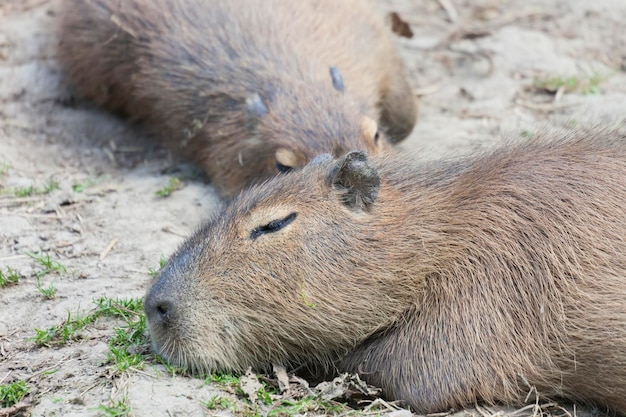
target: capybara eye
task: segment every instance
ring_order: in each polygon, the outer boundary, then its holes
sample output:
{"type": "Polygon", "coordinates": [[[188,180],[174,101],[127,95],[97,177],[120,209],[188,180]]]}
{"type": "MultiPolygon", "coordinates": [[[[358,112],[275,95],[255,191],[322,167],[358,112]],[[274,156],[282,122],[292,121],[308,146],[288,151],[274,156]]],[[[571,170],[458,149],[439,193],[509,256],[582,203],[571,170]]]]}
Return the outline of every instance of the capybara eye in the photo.
{"type": "Polygon", "coordinates": [[[379,130],[377,130],[374,136],[374,142],[376,146],[379,144],[380,135],[379,130]]]}
{"type": "Polygon", "coordinates": [[[280,163],[277,163],[276,166],[277,170],[281,173],[287,173],[293,170],[293,167],[288,166],[280,163]]]}
{"type": "Polygon", "coordinates": [[[255,239],[262,235],[276,232],[282,229],[294,221],[298,213],[293,212],[282,219],[274,220],[265,225],[254,228],[251,233],[250,236],[251,239],[255,239]]]}

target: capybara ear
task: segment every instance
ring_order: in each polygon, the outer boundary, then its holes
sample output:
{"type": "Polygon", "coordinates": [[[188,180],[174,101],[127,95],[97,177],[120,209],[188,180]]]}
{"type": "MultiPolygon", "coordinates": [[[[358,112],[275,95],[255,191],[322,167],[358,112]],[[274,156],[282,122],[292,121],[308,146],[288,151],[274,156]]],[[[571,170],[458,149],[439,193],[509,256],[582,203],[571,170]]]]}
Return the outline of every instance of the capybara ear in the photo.
{"type": "Polygon", "coordinates": [[[246,98],[246,108],[248,121],[257,121],[269,112],[268,108],[263,101],[258,93],[255,93],[246,98]]]}
{"type": "Polygon", "coordinates": [[[379,129],[378,125],[376,121],[366,116],[361,119],[361,132],[364,138],[368,141],[378,147],[380,140],[380,136],[379,129]]]}
{"type": "Polygon", "coordinates": [[[380,177],[378,171],[373,167],[368,164],[366,152],[360,151],[352,151],[339,160],[335,166],[331,171],[329,176],[330,184],[334,189],[338,190],[341,202],[352,210],[367,210],[377,197],[380,184],[380,177]]]}
{"type": "Polygon", "coordinates": [[[333,87],[339,92],[343,92],[345,88],[342,74],[341,73],[336,66],[330,66],[330,73],[333,87]]]}

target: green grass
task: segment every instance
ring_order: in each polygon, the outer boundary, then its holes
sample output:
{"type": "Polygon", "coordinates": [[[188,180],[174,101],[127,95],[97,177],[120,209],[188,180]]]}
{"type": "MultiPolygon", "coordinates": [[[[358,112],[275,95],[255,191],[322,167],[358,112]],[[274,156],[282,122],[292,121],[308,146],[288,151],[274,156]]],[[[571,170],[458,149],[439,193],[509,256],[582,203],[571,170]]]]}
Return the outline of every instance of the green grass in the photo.
{"type": "Polygon", "coordinates": [[[79,332],[97,320],[98,316],[93,314],[83,317],[78,316],[73,318],[71,312],[68,311],[66,320],[65,320],[59,325],[51,327],[45,330],[35,329],[36,334],[31,340],[38,346],[52,347],[53,346],[61,346],[71,341],[79,340],[81,336],[79,332]]]}
{"type": "Polygon", "coordinates": [[[37,276],[35,285],[38,290],[46,299],[51,300],[56,298],[56,288],[53,283],[49,283],[47,287],[44,287],[39,276],[37,276]]]}
{"type": "Polygon", "coordinates": [[[10,164],[6,163],[1,163],[0,166],[0,176],[2,176],[6,175],[12,166],[10,164]]]}
{"type": "Polygon", "coordinates": [[[97,183],[96,180],[92,179],[87,179],[87,180],[81,183],[76,183],[72,184],[72,190],[77,193],[81,193],[86,189],[90,187],[91,187],[97,183]]]}
{"type": "MultiPolygon", "coordinates": [[[[94,311],[86,316],[73,315],[68,311],[66,319],[60,324],[44,330],[35,329],[36,334],[31,340],[38,346],[61,346],[71,341],[79,340],[82,336],[80,332],[90,325],[94,323],[101,317],[109,317],[124,320],[128,328],[121,329],[130,334],[125,345],[123,339],[118,334],[118,329],[113,330],[117,333],[113,338],[111,343],[120,351],[123,347],[129,348],[131,341],[135,346],[140,344],[139,334],[143,335],[146,326],[142,300],[138,299],[114,299],[102,297],[95,301],[96,307],[94,311]]],[[[145,339],[141,339],[142,344],[147,341],[145,339]]],[[[120,356],[120,360],[126,359],[120,356]]]]}
{"type": "Polygon", "coordinates": [[[53,283],[49,283],[46,287],[41,281],[41,278],[46,275],[53,273],[67,272],[66,266],[57,261],[52,259],[48,253],[40,252],[36,254],[34,253],[24,252],[33,260],[43,268],[35,273],[36,281],[35,285],[38,290],[45,298],[50,300],[56,298],[56,289],[53,283]]]}
{"type": "Polygon", "coordinates": [[[28,252],[24,252],[27,255],[37,263],[43,267],[43,270],[36,273],[36,277],[40,278],[45,275],[52,273],[66,272],[67,270],[65,266],[59,262],[51,259],[49,253],[40,252],[36,254],[28,252]]]}
{"type": "Polygon", "coordinates": [[[346,414],[350,409],[349,407],[343,404],[330,401],[323,401],[314,396],[310,396],[298,400],[282,399],[268,412],[267,416],[289,416],[299,414],[304,414],[309,412],[313,412],[326,415],[333,415],[346,414]]]}
{"type": "Polygon", "coordinates": [[[20,198],[25,197],[29,197],[35,195],[46,195],[59,188],[59,182],[54,180],[49,180],[42,188],[38,188],[32,185],[25,187],[21,187],[13,189],[13,193],[16,197],[20,198]]]}
{"type": "Polygon", "coordinates": [[[109,342],[109,351],[107,355],[107,363],[112,363],[115,372],[119,373],[132,369],[139,369],[143,367],[149,347],[148,339],[146,334],[147,326],[145,315],[143,311],[143,301],[139,299],[114,299],[103,297],[94,301],[96,307],[90,314],[81,317],[77,313],[74,317],[68,310],[67,319],[61,324],[44,330],[35,329],[36,334],[31,340],[38,346],[48,347],[65,345],[69,342],[82,339],[82,331],[102,317],[107,317],[122,320],[124,325],[113,329],[114,333],[109,342]]]}
{"type": "Polygon", "coordinates": [[[109,343],[109,353],[108,357],[109,361],[113,363],[118,372],[123,372],[131,368],[137,369],[143,367],[145,359],[144,352],[148,351],[148,339],[146,335],[146,319],[144,314],[137,314],[136,319],[127,321],[125,326],[114,329],[115,334],[111,339],[109,343]]]}
{"type": "Polygon", "coordinates": [[[161,256],[159,260],[159,266],[156,268],[151,268],[148,270],[148,274],[154,278],[156,278],[160,273],[167,263],[168,260],[162,255],[161,256]]]}
{"type": "Polygon", "coordinates": [[[266,416],[279,417],[297,415],[304,415],[308,413],[312,413],[324,415],[342,415],[359,414],[359,410],[354,410],[345,404],[333,401],[324,401],[313,395],[298,400],[290,399],[279,399],[275,401],[271,399],[261,401],[265,405],[262,412],[257,405],[253,405],[239,400],[220,395],[215,395],[207,401],[201,403],[209,410],[227,410],[236,415],[240,416],[251,417],[266,416]]]}
{"type": "Polygon", "coordinates": [[[228,409],[232,411],[236,411],[236,407],[237,403],[235,400],[224,397],[219,395],[215,395],[208,401],[202,403],[208,410],[228,409]]]}
{"type": "Polygon", "coordinates": [[[217,384],[221,388],[226,390],[234,394],[243,395],[243,392],[240,388],[240,377],[229,374],[216,373],[204,377],[204,384],[217,384]]]}
{"type": "Polygon", "coordinates": [[[131,415],[131,410],[130,406],[123,401],[116,401],[118,402],[110,406],[101,405],[96,408],[97,411],[99,411],[99,415],[103,417],[123,417],[131,415]]]}
{"type": "Polygon", "coordinates": [[[208,410],[227,410],[236,415],[249,417],[266,416],[287,416],[312,412],[327,415],[358,413],[347,405],[336,401],[326,401],[313,394],[300,399],[286,399],[281,397],[274,386],[261,382],[261,386],[256,393],[257,399],[255,404],[250,403],[245,394],[240,387],[240,378],[229,374],[217,374],[205,376],[205,383],[217,384],[219,388],[237,397],[217,395],[202,403],[208,410]]]}
{"type": "Polygon", "coordinates": [[[599,84],[607,78],[597,74],[590,76],[563,76],[541,77],[535,78],[533,84],[535,88],[546,91],[550,93],[555,93],[562,88],[567,93],[578,93],[588,95],[597,95],[602,94],[599,84]]]}
{"type": "Polygon", "coordinates": [[[9,267],[6,267],[5,271],[0,270],[0,288],[6,286],[15,284],[19,281],[20,277],[19,273],[13,269],[9,267]]]}
{"type": "Polygon", "coordinates": [[[19,198],[26,197],[28,197],[34,194],[35,194],[35,189],[32,185],[27,187],[22,187],[14,189],[13,192],[14,196],[19,198]]]}
{"type": "Polygon", "coordinates": [[[18,403],[29,393],[29,389],[26,385],[24,381],[18,381],[8,384],[0,385],[0,407],[4,408],[6,407],[10,407],[18,403]]]}
{"type": "Polygon", "coordinates": [[[160,189],[156,191],[156,195],[163,198],[168,197],[175,191],[181,189],[183,185],[182,181],[176,177],[170,177],[167,184],[160,189]]]}

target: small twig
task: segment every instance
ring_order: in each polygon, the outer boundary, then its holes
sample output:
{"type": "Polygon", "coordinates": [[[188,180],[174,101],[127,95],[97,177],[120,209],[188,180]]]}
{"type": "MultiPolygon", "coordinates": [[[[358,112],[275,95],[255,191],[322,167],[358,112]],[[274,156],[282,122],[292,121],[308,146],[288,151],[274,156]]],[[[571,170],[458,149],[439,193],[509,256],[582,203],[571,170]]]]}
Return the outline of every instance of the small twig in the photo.
{"type": "Polygon", "coordinates": [[[483,112],[478,112],[470,111],[466,109],[461,112],[460,117],[464,119],[483,119],[500,120],[500,117],[499,117],[495,115],[483,112]]]}
{"type": "Polygon", "coordinates": [[[419,97],[428,95],[433,94],[439,90],[440,88],[440,84],[432,84],[432,85],[424,87],[417,89],[414,90],[414,94],[419,97]]]}
{"type": "Polygon", "coordinates": [[[161,230],[164,232],[172,234],[180,237],[187,238],[189,234],[185,234],[176,230],[171,226],[164,226],[161,230]]]}
{"type": "Polygon", "coordinates": [[[14,255],[1,258],[0,257],[0,262],[3,262],[11,260],[18,259],[26,258],[27,256],[23,254],[18,254],[20,255],[14,255]]]}
{"type": "Polygon", "coordinates": [[[10,407],[4,408],[0,408],[0,417],[8,417],[17,415],[23,411],[31,407],[31,404],[28,402],[20,402],[10,407]]]}
{"type": "Polygon", "coordinates": [[[540,10],[536,9],[535,10],[531,10],[523,12],[516,14],[512,14],[504,17],[491,24],[490,27],[492,29],[497,29],[512,23],[516,21],[531,17],[545,15],[545,12],[540,10]]]}
{"type": "Polygon", "coordinates": [[[518,99],[514,102],[521,106],[534,110],[549,112],[576,106],[581,103],[566,103],[562,104],[548,103],[535,103],[530,101],[518,99]]]}
{"type": "Polygon", "coordinates": [[[0,379],[0,384],[2,384],[8,377],[12,372],[13,371],[9,371],[5,376],[0,379]]]}
{"type": "Polygon", "coordinates": [[[564,94],[566,90],[566,86],[562,86],[558,88],[554,96],[553,102],[556,103],[561,99],[564,94]]]}
{"type": "Polygon", "coordinates": [[[393,406],[387,402],[380,398],[377,398],[364,408],[365,413],[366,412],[370,411],[373,407],[380,405],[384,407],[386,409],[390,411],[394,411],[399,409],[398,408],[393,406]]]}
{"type": "MultiPolygon", "coordinates": [[[[61,365],[61,362],[66,361],[69,356],[67,356],[64,358],[56,364],[45,368],[27,377],[26,380],[29,381],[37,377],[54,369],[59,369],[61,365]]],[[[66,363],[70,361],[71,361],[71,359],[66,362],[66,363]]]]}
{"type": "Polygon", "coordinates": [[[79,397],[83,397],[85,393],[86,394],[89,391],[101,384],[101,382],[97,382],[89,386],[83,391],[79,394],[79,397]]]}
{"type": "Polygon", "coordinates": [[[437,0],[440,6],[446,13],[450,22],[454,23],[457,22],[458,18],[458,13],[456,9],[453,5],[450,0],[437,0]]]}
{"type": "Polygon", "coordinates": [[[58,220],[65,219],[66,217],[67,216],[62,216],[57,213],[53,214],[34,214],[20,213],[16,213],[17,216],[27,218],[43,219],[58,220]]]}
{"type": "Polygon", "coordinates": [[[113,239],[109,244],[100,254],[99,259],[102,260],[105,258],[117,243],[118,241],[118,239],[113,239]]]}
{"type": "Polygon", "coordinates": [[[11,197],[7,199],[2,198],[1,200],[0,198],[0,206],[10,206],[14,205],[30,203],[40,201],[42,197],[34,197],[14,198],[11,197]]]}

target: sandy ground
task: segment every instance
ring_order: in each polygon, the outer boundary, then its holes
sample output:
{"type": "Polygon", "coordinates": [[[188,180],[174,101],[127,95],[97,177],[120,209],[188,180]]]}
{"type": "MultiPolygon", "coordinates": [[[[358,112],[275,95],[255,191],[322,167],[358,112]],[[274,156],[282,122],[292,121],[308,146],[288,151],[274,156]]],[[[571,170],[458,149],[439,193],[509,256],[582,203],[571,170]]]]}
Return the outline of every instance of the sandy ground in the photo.
{"type": "MultiPolygon", "coordinates": [[[[185,179],[183,188],[162,199],[154,193],[168,183],[172,159],[137,128],[82,101],[73,100],[55,60],[55,24],[57,4],[52,0],[0,0],[0,185],[0,271],[10,266],[22,276],[18,284],[0,288],[0,383],[24,379],[31,388],[32,416],[101,416],[96,407],[123,399],[130,405],[134,416],[198,416],[214,414],[201,404],[216,394],[217,388],[194,378],[169,375],[162,366],[150,364],[141,370],[114,376],[105,358],[115,322],[103,319],[83,332],[83,339],[59,348],[38,348],[31,342],[36,330],[61,324],[69,312],[89,312],[98,297],[142,297],[150,278],[148,270],[157,266],[161,256],[169,256],[192,229],[217,208],[218,200],[211,186],[200,179],[185,179]],[[42,268],[24,252],[42,252],[63,264],[68,271],[44,275],[42,283],[55,285],[57,297],[49,301],[36,289],[36,274],[42,268]],[[15,191],[31,185],[39,189],[56,182],[59,187],[48,193],[17,198],[15,191]]],[[[525,135],[545,126],[567,129],[586,124],[623,124],[626,107],[626,2],[622,0],[451,0],[453,8],[446,9],[436,0],[384,0],[383,9],[398,12],[411,26],[415,37],[398,39],[416,90],[421,96],[420,121],[412,136],[401,145],[437,157],[493,144],[505,137],[525,135]],[[574,86],[547,93],[532,86],[558,76],[574,86]]]]}

